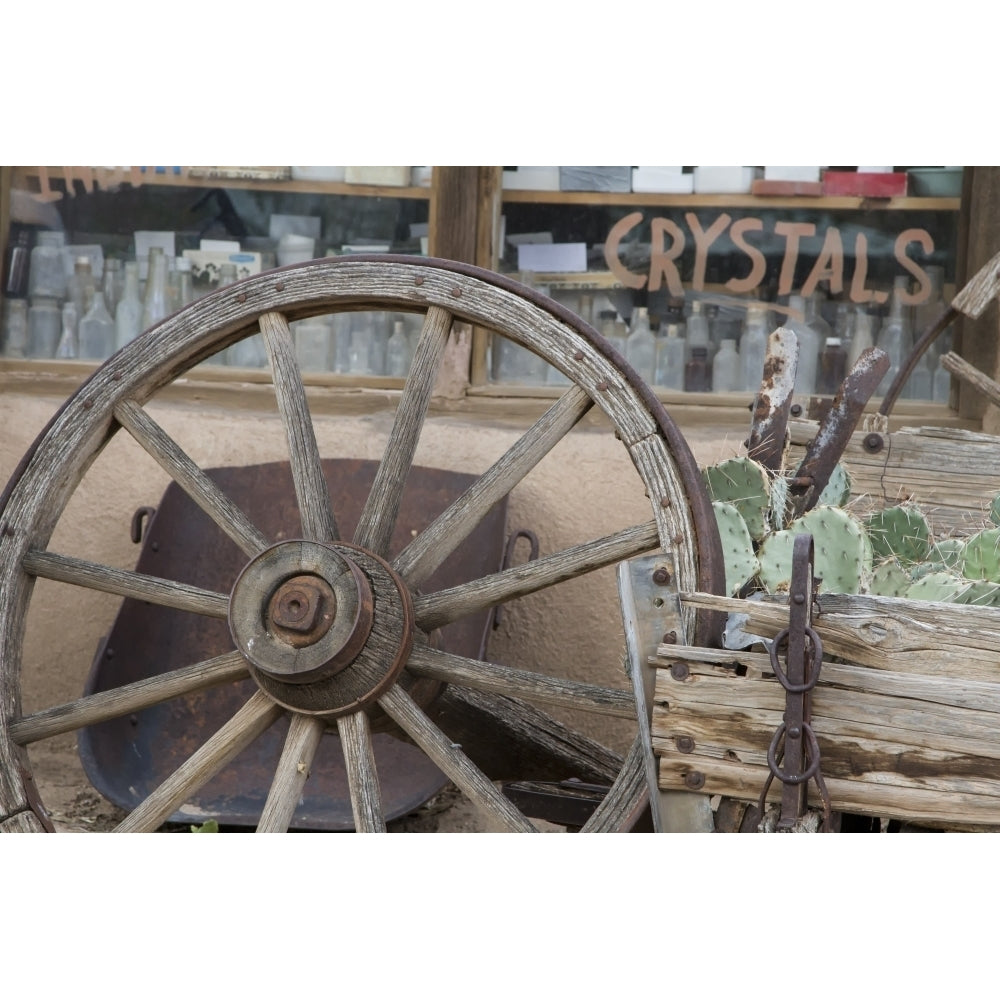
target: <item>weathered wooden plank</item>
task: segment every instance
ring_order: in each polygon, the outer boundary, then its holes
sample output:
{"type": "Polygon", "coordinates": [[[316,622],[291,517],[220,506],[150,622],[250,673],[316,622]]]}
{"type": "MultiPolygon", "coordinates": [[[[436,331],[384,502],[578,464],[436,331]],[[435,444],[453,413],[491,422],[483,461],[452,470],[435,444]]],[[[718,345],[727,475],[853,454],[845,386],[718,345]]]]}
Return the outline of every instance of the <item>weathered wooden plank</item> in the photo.
{"type": "Polygon", "coordinates": [[[373,749],[369,719],[364,711],[338,717],[337,723],[344,755],[356,832],[385,832],[386,828],[373,749]]]}
{"type": "Polygon", "coordinates": [[[1000,385],[953,352],[949,351],[943,354],[940,359],[940,364],[948,371],[983,395],[995,406],[1000,406],[1000,385]]]}
{"type": "MultiPolygon", "coordinates": [[[[997,609],[880,597],[830,594],[819,597],[820,611],[813,623],[827,654],[879,669],[894,670],[903,662],[909,670],[922,675],[948,677],[958,675],[970,680],[990,681],[1000,679],[1000,613],[997,609]]],[[[699,593],[680,595],[683,604],[749,615],[745,631],[771,638],[788,625],[788,609],[784,599],[748,601],[699,593]]]]}
{"type": "Polygon", "coordinates": [[[580,833],[609,832],[627,832],[638,820],[643,810],[649,803],[650,790],[647,782],[641,737],[637,736],[626,758],[622,771],[622,778],[616,783],[581,829],[580,833]]]}
{"type": "Polygon", "coordinates": [[[27,809],[11,816],[4,820],[0,821],[0,833],[39,833],[46,832],[45,827],[34,813],[27,809]]]}

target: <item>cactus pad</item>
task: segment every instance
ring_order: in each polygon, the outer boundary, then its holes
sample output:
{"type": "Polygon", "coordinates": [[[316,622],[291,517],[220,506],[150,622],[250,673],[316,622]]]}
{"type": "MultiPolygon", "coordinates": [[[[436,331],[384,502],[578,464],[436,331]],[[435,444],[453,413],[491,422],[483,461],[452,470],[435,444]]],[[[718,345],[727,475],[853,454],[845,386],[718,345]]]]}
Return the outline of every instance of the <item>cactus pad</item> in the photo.
{"type": "Polygon", "coordinates": [[[817,505],[844,507],[850,499],[852,488],[851,478],[847,470],[842,464],[838,463],[834,468],[826,485],[818,498],[817,505]]]}
{"type": "Polygon", "coordinates": [[[757,574],[759,564],[746,523],[736,507],[732,504],[715,501],[712,505],[717,522],[725,564],[727,593],[732,596],[744,587],[757,574]]]}
{"type": "Polygon", "coordinates": [[[961,569],[964,576],[969,580],[988,580],[1000,584],[1000,527],[984,530],[966,539],[962,550],[961,569]]]}
{"type": "Polygon", "coordinates": [[[868,586],[868,594],[886,597],[904,597],[914,581],[896,559],[888,559],[879,564],[874,570],[871,581],[868,586]]]}
{"type": "Polygon", "coordinates": [[[929,529],[923,514],[915,507],[905,504],[879,510],[868,516],[864,523],[876,558],[895,558],[903,565],[922,562],[926,559],[931,547],[929,529]]]}
{"type": "Polygon", "coordinates": [[[734,458],[703,469],[703,475],[711,500],[732,504],[737,508],[744,520],[752,538],[760,541],[768,531],[767,516],[770,505],[770,482],[767,472],[762,465],[748,458],[734,458]]]}
{"type": "Polygon", "coordinates": [[[924,576],[910,587],[905,596],[911,600],[918,600],[955,603],[959,598],[970,586],[969,581],[963,579],[950,572],[935,572],[924,576]]]}

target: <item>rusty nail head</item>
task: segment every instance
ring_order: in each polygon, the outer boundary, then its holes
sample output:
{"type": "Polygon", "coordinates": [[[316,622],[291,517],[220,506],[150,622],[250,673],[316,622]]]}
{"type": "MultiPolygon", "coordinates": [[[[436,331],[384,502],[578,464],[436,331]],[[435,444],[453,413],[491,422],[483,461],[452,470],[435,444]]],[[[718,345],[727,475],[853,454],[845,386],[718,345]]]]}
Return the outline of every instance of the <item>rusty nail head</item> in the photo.
{"type": "Polygon", "coordinates": [[[277,292],[282,292],[284,289],[284,284],[282,281],[278,281],[280,282],[277,282],[275,287],[277,292]]]}
{"type": "Polygon", "coordinates": [[[877,433],[869,433],[863,440],[863,446],[866,451],[873,454],[877,453],[882,450],[884,443],[882,436],[877,433]]]}
{"type": "Polygon", "coordinates": [[[672,500],[668,497],[663,497],[660,501],[661,508],[668,509],[672,504],[672,500]]]}
{"type": "Polygon", "coordinates": [[[680,681],[687,679],[690,673],[687,664],[678,662],[671,665],[670,669],[670,673],[673,679],[680,681]]]}
{"type": "Polygon", "coordinates": [[[120,373],[116,372],[112,377],[112,382],[120,382],[122,377],[120,373]]]}
{"type": "Polygon", "coordinates": [[[677,736],[675,743],[678,750],[683,753],[692,753],[695,747],[693,738],[688,735],[677,736]]]}
{"type": "Polygon", "coordinates": [[[584,358],[584,354],[580,349],[574,352],[573,358],[578,361],[582,360],[584,358]]]}
{"type": "Polygon", "coordinates": [[[89,399],[85,399],[82,404],[84,409],[90,410],[93,406],[93,400],[89,399]]]}
{"type": "Polygon", "coordinates": [[[663,635],[662,640],[663,644],[677,644],[677,636],[676,631],[672,630],[663,635]]]}
{"type": "Polygon", "coordinates": [[[666,585],[670,583],[671,575],[665,568],[661,567],[655,570],[653,574],[653,581],[660,585],[666,585]]]}
{"type": "Polygon", "coordinates": [[[418,275],[415,279],[415,283],[418,287],[419,286],[423,284],[425,280],[423,276],[418,275]]]}
{"type": "Polygon", "coordinates": [[[237,298],[239,303],[245,303],[247,299],[246,292],[239,294],[237,298]]]}
{"type": "Polygon", "coordinates": [[[705,780],[704,775],[698,771],[692,771],[685,775],[684,781],[686,786],[691,789],[696,790],[701,788],[704,786],[705,780]]]}
{"type": "Polygon", "coordinates": [[[794,603],[799,605],[804,604],[806,599],[804,594],[800,593],[796,593],[793,597],[794,603]]]}
{"type": "Polygon", "coordinates": [[[684,536],[681,534],[675,534],[672,539],[673,543],[676,545],[682,544],[684,540],[684,536]]]}
{"type": "Polygon", "coordinates": [[[452,297],[459,298],[461,297],[462,293],[461,289],[457,287],[453,287],[450,293],[452,297]]]}
{"type": "Polygon", "coordinates": [[[608,391],[609,387],[609,383],[605,380],[602,380],[597,383],[596,388],[601,392],[608,391]]]}
{"type": "Polygon", "coordinates": [[[801,737],[802,733],[801,729],[797,726],[792,726],[788,728],[787,733],[788,736],[793,739],[797,739],[801,737]]]}

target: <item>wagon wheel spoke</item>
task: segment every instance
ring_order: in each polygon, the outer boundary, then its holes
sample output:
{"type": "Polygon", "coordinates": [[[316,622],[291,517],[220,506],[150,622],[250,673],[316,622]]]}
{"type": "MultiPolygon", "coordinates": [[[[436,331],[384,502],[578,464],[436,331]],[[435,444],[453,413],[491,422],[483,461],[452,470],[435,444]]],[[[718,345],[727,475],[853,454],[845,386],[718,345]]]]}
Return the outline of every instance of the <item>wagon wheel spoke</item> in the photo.
{"type": "Polygon", "coordinates": [[[656,523],[652,521],[625,529],[603,538],[566,549],[561,552],[458,586],[414,598],[415,623],[425,631],[429,631],[489,607],[526,595],[591,571],[631,558],[659,546],[659,538],[656,523]]]}
{"type": "Polygon", "coordinates": [[[486,811],[512,832],[531,832],[536,828],[499,791],[482,771],[436,726],[402,688],[396,685],[379,699],[380,706],[414,741],[441,771],[445,773],[473,804],[486,811]]]}
{"type": "Polygon", "coordinates": [[[115,408],[115,418],[194,501],[235,543],[248,556],[254,556],[269,544],[265,537],[238,508],[180,447],[142,408],[132,401],[124,401],[115,408]]]}
{"type": "Polygon", "coordinates": [[[631,829],[648,802],[648,792],[643,753],[642,734],[636,736],[615,785],[581,829],[581,832],[619,832],[631,829]]]}
{"type": "Polygon", "coordinates": [[[25,716],[11,724],[10,731],[15,742],[24,745],[136,712],[167,700],[225,683],[244,679],[248,674],[246,662],[238,652],[234,651],[208,660],[80,698],[65,704],[51,707],[25,716]]]}
{"type": "Polygon", "coordinates": [[[269,792],[257,828],[257,833],[286,832],[289,828],[326,725],[317,718],[296,713],[292,715],[290,726],[269,792]]]}
{"type": "Polygon", "coordinates": [[[289,449],[291,471],[305,538],[321,542],[338,540],[340,536],[330,499],[300,371],[296,359],[291,331],[283,315],[270,311],[260,317],[259,323],[270,361],[278,406],[285,428],[289,449]]]}
{"type": "Polygon", "coordinates": [[[411,587],[417,587],[425,581],[479,524],[493,506],[509,493],[580,420],[594,403],[581,388],[572,387],[482,476],[458,499],[405,548],[394,561],[394,568],[411,587]]]}
{"type": "Polygon", "coordinates": [[[549,705],[558,705],[611,717],[636,719],[634,696],[630,691],[571,681],[460,656],[420,645],[411,652],[406,669],[413,674],[482,691],[503,694],[549,705]]]}
{"type": "Polygon", "coordinates": [[[357,832],[385,832],[386,828],[368,717],[363,711],[339,718],[337,723],[346,764],[355,828],[357,832]]]}
{"type": "Polygon", "coordinates": [[[360,516],[353,543],[382,556],[386,555],[398,514],[400,500],[427,411],[440,362],[451,327],[452,317],[450,313],[436,306],[428,310],[401,398],[397,407],[393,427],[373,484],[360,516]]]}
{"type": "Polygon", "coordinates": [[[201,789],[215,775],[277,720],[284,710],[261,692],[256,692],[243,707],[116,827],[116,832],[153,832],[191,796],[201,789]]]}
{"type": "Polygon", "coordinates": [[[47,551],[31,550],[24,557],[22,564],[25,572],[36,576],[135,599],[224,620],[228,616],[229,599],[227,595],[173,581],[108,566],[47,551]]]}

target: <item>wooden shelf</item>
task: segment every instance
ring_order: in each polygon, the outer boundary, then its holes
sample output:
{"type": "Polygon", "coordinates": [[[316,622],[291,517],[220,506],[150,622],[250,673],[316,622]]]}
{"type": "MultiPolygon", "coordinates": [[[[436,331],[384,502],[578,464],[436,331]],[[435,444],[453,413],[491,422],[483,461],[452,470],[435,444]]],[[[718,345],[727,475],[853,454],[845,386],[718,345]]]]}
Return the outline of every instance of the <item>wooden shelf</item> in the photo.
{"type": "MultiPolygon", "coordinates": [[[[364,185],[341,182],[323,182],[269,179],[262,180],[232,178],[192,177],[184,174],[156,173],[148,169],[141,176],[141,185],[193,188],[219,188],[288,193],[296,193],[401,199],[430,200],[430,187],[364,185]]],[[[41,186],[39,167],[14,167],[13,172],[14,186],[37,192],[41,186]]],[[[66,167],[47,167],[49,183],[65,184],[66,167]]],[[[95,183],[102,188],[109,186],[104,178],[113,179],[115,174],[103,175],[100,168],[93,168],[95,183]]],[[[132,184],[131,176],[122,172],[114,183],[132,184]]],[[[80,178],[80,168],[71,168],[74,177],[80,178]]]]}
{"type": "Polygon", "coordinates": [[[885,199],[850,197],[771,197],[717,194],[705,195],[687,195],[623,192],[540,191],[504,189],[501,200],[508,203],[551,204],[593,206],[615,205],[623,206],[681,208],[808,209],[850,211],[959,211],[961,198],[935,197],[901,197],[885,199]]]}

